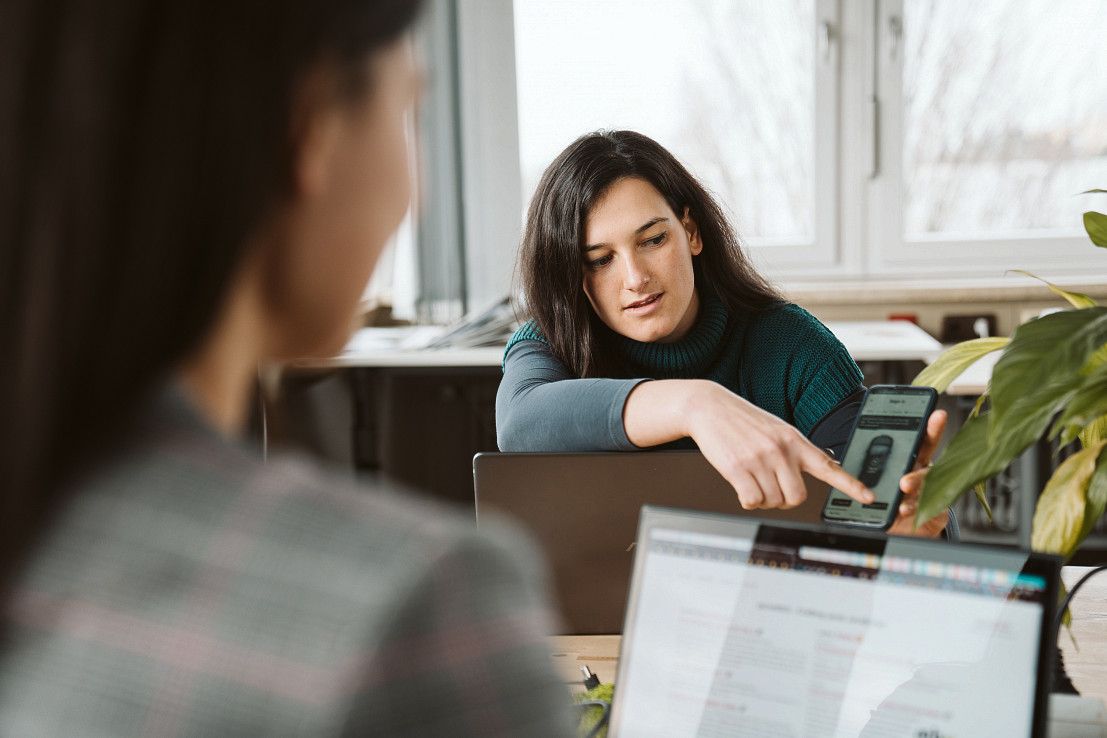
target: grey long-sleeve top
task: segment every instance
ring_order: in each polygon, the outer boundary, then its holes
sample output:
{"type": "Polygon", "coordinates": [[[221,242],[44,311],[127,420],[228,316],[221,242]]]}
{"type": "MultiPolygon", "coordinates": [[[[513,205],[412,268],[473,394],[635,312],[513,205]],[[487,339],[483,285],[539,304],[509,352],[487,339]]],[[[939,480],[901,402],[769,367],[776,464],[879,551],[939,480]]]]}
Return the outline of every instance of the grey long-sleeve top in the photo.
{"type": "Polygon", "coordinates": [[[547,345],[536,339],[516,342],[508,351],[504,363],[504,374],[496,398],[497,441],[501,452],[559,452],[615,450],[634,450],[638,448],[628,439],[623,422],[623,409],[631,390],[646,379],[575,379],[563,364],[556,359],[547,345]]]}

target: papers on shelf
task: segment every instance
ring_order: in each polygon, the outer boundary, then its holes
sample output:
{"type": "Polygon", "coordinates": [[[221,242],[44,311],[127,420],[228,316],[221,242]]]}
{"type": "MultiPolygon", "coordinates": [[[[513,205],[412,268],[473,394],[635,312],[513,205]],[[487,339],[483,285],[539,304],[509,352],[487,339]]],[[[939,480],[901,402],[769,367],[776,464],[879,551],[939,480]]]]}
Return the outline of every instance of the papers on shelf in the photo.
{"type": "Polygon", "coordinates": [[[361,355],[377,352],[385,352],[421,349],[443,331],[441,326],[403,326],[401,327],[377,327],[363,328],[355,332],[345,347],[343,354],[354,354],[361,355]]]}
{"type": "Polygon", "coordinates": [[[509,299],[505,298],[478,311],[474,311],[450,326],[415,326],[363,328],[355,333],[344,349],[343,355],[363,355],[371,353],[424,350],[429,349],[463,349],[506,345],[518,325],[509,299]]]}
{"type": "Polygon", "coordinates": [[[457,324],[447,327],[444,333],[427,344],[427,348],[473,348],[506,345],[518,326],[510,298],[504,298],[477,311],[472,312],[460,320],[457,324]]]}

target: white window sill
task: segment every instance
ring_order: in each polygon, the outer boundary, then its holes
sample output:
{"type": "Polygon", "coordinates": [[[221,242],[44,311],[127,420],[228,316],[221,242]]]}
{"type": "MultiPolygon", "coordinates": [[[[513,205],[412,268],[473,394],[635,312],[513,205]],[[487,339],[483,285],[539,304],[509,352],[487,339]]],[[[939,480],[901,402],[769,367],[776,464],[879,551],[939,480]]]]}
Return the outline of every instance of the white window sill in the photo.
{"type": "MultiPolygon", "coordinates": [[[[868,280],[861,279],[826,281],[805,281],[781,280],[777,284],[788,297],[800,305],[813,304],[870,304],[990,302],[1052,301],[1061,299],[1044,284],[1024,275],[1014,273],[998,278],[893,280],[876,278],[868,280]]],[[[1107,280],[1092,282],[1085,276],[1050,277],[1048,281],[1066,290],[1086,294],[1094,299],[1107,301],[1107,280]]]]}

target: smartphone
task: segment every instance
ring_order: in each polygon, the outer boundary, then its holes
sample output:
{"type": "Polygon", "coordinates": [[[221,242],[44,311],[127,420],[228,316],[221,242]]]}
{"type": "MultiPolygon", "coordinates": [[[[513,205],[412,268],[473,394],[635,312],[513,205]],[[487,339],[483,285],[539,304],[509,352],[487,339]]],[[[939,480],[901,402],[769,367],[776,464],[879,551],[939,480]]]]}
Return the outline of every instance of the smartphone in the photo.
{"type": "Polygon", "coordinates": [[[872,490],[876,499],[870,504],[859,503],[839,490],[831,488],[822,512],[822,520],[828,524],[857,526],[878,530],[887,530],[895,520],[902,495],[899,485],[901,477],[913,468],[918,452],[926,433],[927,421],[936,403],[937,393],[933,388],[904,385],[878,385],[870,388],[855,422],[842,461],[842,467],[872,490]]]}

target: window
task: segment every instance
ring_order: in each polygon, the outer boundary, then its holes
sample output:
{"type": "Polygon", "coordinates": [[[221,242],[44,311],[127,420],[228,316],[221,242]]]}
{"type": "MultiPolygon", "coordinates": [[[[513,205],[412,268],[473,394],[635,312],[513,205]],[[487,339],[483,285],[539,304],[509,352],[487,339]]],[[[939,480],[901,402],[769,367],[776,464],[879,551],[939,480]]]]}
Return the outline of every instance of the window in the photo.
{"type": "Polygon", "coordinates": [[[835,259],[835,116],[837,65],[829,36],[819,42],[815,29],[835,23],[833,3],[810,0],[700,0],[675,5],[667,0],[515,0],[514,17],[520,153],[524,205],[529,199],[545,166],[573,139],[595,129],[631,128],[657,139],[688,166],[729,210],[743,240],[772,264],[831,262],[835,259]]]}
{"type": "Polygon", "coordinates": [[[418,115],[409,121],[409,156],[418,184],[412,198],[413,208],[384,252],[362,299],[366,306],[389,304],[395,317],[422,323],[450,323],[470,312],[479,312],[508,295],[513,261],[519,238],[519,171],[511,0],[481,0],[480,4],[450,0],[429,0],[413,34],[425,77],[418,115]]]}
{"type": "Polygon", "coordinates": [[[1044,274],[1074,274],[1087,266],[1107,274],[1107,260],[1088,245],[1080,214],[1098,203],[1081,191],[1102,187],[1107,175],[1107,75],[1102,74],[1102,43],[1107,25],[1107,3],[1102,0],[978,0],[970,4],[954,0],[884,0],[879,7],[876,51],[881,105],[881,165],[872,189],[874,216],[869,264],[872,273],[943,272],[956,265],[960,274],[1000,275],[1002,269],[1023,267],[1044,274]]]}
{"type": "Polygon", "coordinates": [[[902,78],[903,136],[903,230],[907,239],[944,234],[981,238],[1016,230],[1053,232],[1068,235],[1079,231],[1081,203],[1072,195],[1107,173],[1107,73],[1101,57],[1107,26],[1107,4],[1091,2],[1020,2],[1017,13],[1009,0],[980,0],[970,5],[946,2],[909,2],[904,5],[902,78]]]}

